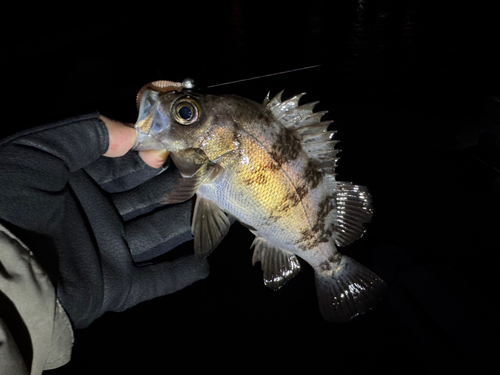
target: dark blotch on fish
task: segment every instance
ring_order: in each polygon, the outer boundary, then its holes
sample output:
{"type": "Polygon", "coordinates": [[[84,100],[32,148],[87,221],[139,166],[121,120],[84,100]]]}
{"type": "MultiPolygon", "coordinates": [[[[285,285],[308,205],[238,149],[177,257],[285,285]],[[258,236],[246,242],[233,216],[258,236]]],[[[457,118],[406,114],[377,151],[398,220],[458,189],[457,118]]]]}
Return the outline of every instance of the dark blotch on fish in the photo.
{"type": "Polygon", "coordinates": [[[333,199],[329,196],[325,196],[322,200],[319,205],[318,217],[315,223],[312,227],[301,232],[301,237],[298,244],[303,250],[307,250],[315,246],[320,243],[324,242],[328,242],[332,234],[331,229],[325,229],[326,219],[329,213],[334,207],[331,201],[333,199]]]}
{"type": "Polygon", "coordinates": [[[310,249],[310,245],[309,244],[313,241],[314,237],[314,233],[312,229],[309,228],[304,230],[301,233],[301,237],[298,243],[299,247],[303,250],[305,251],[310,249]]]}
{"type": "Polygon", "coordinates": [[[296,188],[296,192],[299,199],[302,200],[308,194],[309,190],[306,184],[304,184],[297,187],[296,188]]]}
{"type": "Polygon", "coordinates": [[[341,258],[341,256],[338,252],[336,255],[331,256],[326,260],[320,263],[319,265],[319,269],[322,271],[328,271],[332,270],[332,265],[336,265],[340,262],[341,258]]]}
{"type": "Polygon", "coordinates": [[[308,187],[305,185],[301,185],[297,187],[296,187],[294,191],[288,196],[285,199],[287,200],[290,207],[294,207],[297,206],[308,193],[308,187]]]}
{"type": "Polygon", "coordinates": [[[320,220],[325,221],[326,217],[329,213],[334,207],[332,203],[332,197],[330,196],[325,196],[322,200],[319,205],[318,218],[320,220]]]}
{"type": "Polygon", "coordinates": [[[280,170],[281,168],[280,164],[273,162],[268,162],[264,167],[264,169],[271,171],[273,171],[280,170]]]}
{"type": "Polygon", "coordinates": [[[248,173],[246,178],[242,179],[242,183],[246,185],[259,184],[259,185],[266,184],[271,177],[270,172],[271,173],[280,169],[280,166],[273,162],[269,162],[261,166],[256,166],[252,171],[248,173]]]}
{"type": "Polygon", "coordinates": [[[322,180],[323,178],[323,174],[319,169],[317,165],[313,160],[309,160],[309,161],[307,165],[304,170],[303,177],[308,183],[311,189],[313,189],[317,187],[322,180]]]}
{"type": "Polygon", "coordinates": [[[289,129],[283,127],[278,134],[276,140],[270,153],[274,160],[276,160],[279,165],[284,165],[287,161],[291,161],[297,159],[302,149],[300,141],[296,135],[292,133],[289,129]]]}
{"type": "Polygon", "coordinates": [[[284,197],[278,206],[274,211],[281,213],[285,212],[296,206],[301,203],[302,199],[308,194],[308,188],[306,184],[304,184],[297,187],[291,192],[284,197]]]}
{"type": "Polygon", "coordinates": [[[325,260],[319,264],[319,270],[322,271],[330,271],[331,269],[331,264],[330,262],[325,260]]]}

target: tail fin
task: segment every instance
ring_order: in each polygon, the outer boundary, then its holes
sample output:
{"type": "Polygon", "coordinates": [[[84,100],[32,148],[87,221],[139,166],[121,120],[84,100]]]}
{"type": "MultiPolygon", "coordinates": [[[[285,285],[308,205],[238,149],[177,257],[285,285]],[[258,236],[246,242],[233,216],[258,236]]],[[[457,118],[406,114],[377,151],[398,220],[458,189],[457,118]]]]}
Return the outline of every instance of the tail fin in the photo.
{"type": "Polygon", "coordinates": [[[342,256],[341,260],[337,263],[329,263],[328,269],[315,270],[316,284],[320,310],[325,320],[332,322],[345,322],[353,318],[370,310],[381,298],[385,292],[386,286],[383,280],[367,268],[347,256],[342,256]]]}

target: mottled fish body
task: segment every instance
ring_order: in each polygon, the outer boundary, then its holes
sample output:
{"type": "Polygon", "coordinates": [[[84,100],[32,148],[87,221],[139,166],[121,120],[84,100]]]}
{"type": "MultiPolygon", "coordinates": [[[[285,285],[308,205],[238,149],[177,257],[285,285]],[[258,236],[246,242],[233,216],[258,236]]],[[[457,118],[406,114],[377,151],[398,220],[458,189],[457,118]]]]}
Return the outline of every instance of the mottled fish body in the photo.
{"type": "Polygon", "coordinates": [[[180,202],[196,194],[196,200],[192,226],[196,256],[202,258],[208,256],[227,234],[230,225],[226,214],[231,214],[255,234],[253,262],[260,262],[264,273],[264,284],[273,289],[278,289],[301,269],[297,255],[314,268],[320,309],[326,320],[341,322],[368,311],[383,295],[386,285],[377,275],[337,250],[337,246],[346,246],[366,232],[362,224],[370,221],[372,210],[370,194],[365,187],[335,180],[334,170],[338,159],[332,132],[327,130],[329,123],[320,121],[324,112],[313,112],[314,103],[299,105],[301,94],[282,102],[281,93],[270,99],[268,95],[262,104],[234,95],[213,96],[182,89],[160,87],[156,81],[141,91],[138,100],[140,112],[136,127],[138,134],[136,149],[165,148],[170,151],[174,163],[185,178],[176,195],[168,197],[168,203],[180,202]]]}

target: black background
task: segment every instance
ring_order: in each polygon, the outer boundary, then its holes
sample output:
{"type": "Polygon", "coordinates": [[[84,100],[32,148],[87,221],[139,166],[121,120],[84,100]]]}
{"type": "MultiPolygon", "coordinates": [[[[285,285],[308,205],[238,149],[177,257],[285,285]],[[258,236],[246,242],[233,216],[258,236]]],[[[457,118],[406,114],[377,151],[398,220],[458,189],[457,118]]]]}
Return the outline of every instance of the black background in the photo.
{"type": "Polygon", "coordinates": [[[232,370],[284,371],[293,368],[342,374],[376,372],[414,374],[468,369],[487,374],[498,348],[499,325],[497,316],[500,219],[500,107],[497,17],[488,3],[475,1],[375,0],[342,0],[331,2],[310,0],[298,3],[265,1],[177,2],[109,3],[51,7],[42,2],[37,5],[17,5],[3,16],[13,21],[3,32],[4,92],[2,135],[96,109],[107,116],[134,123],[136,118],[135,94],[144,83],[158,79],[179,81],[188,76],[195,79],[198,89],[215,94],[234,93],[260,102],[270,89],[272,95],[285,88],[284,98],[307,91],[302,103],[319,100],[318,110],[330,110],[324,119],[334,120],[341,156],[337,179],[367,185],[373,194],[375,213],[366,236],[342,251],[377,271],[388,283],[388,293],[374,310],[344,325],[333,325],[323,322],[317,306],[312,270],[304,262],[302,272],[277,293],[263,287],[260,266],[251,266],[251,233],[236,223],[225,240],[210,257],[211,276],[180,292],[142,304],[122,313],[108,313],[84,330],[77,330],[72,362],[51,374],[162,373],[184,371],[232,370]],[[322,67],[225,86],[205,88],[210,85],[315,65],[322,67]]]}

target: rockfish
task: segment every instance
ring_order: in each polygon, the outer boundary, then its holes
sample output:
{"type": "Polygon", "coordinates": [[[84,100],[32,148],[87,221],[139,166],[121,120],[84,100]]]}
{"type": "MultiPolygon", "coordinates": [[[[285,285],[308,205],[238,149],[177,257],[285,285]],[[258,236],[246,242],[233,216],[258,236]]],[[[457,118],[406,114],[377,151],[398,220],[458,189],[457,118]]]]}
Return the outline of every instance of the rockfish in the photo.
{"type": "Polygon", "coordinates": [[[377,275],[354,260],[338,252],[338,247],[345,246],[363,235],[365,231],[363,224],[369,222],[373,212],[370,194],[366,187],[336,180],[335,169],[338,159],[334,131],[327,130],[330,122],[320,120],[326,112],[312,112],[316,103],[298,105],[303,93],[283,101],[281,92],[271,99],[268,93],[262,104],[234,95],[215,96],[184,89],[180,84],[167,81],[157,81],[144,86],[138,94],[139,115],[136,125],[138,138],[135,149],[167,149],[185,181],[168,199],[167,203],[181,202],[197,195],[192,222],[195,255],[200,258],[208,256],[227,234],[230,226],[228,215],[232,215],[256,236],[253,242],[253,264],[260,261],[265,285],[276,290],[300,271],[299,257],[311,265],[314,270],[320,311],[327,321],[344,322],[371,309],[385,293],[385,283],[377,275]]]}

